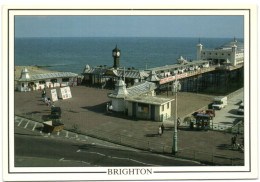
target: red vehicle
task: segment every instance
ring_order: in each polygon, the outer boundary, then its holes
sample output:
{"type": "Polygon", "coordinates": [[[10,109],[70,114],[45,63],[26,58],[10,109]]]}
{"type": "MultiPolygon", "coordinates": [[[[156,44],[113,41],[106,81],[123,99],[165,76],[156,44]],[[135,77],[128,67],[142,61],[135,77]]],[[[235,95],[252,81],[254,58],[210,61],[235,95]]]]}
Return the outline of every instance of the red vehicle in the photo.
{"type": "Polygon", "coordinates": [[[193,113],[194,118],[195,117],[199,114],[204,115],[208,115],[210,119],[211,120],[214,116],[215,118],[215,110],[209,109],[205,111],[201,110],[196,111],[198,112],[193,113]]]}

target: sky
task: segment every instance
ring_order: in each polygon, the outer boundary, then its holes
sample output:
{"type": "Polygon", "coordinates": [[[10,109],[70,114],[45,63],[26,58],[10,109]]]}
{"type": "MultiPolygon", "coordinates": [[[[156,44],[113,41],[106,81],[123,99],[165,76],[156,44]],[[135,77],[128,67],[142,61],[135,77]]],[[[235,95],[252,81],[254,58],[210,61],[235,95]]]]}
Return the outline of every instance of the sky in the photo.
{"type": "Polygon", "coordinates": [[[243,26],[244,28],[243,20],[243,16],[15,16],[15,36],[18,37],[201,37],[224,38],[228,38],[232,37],[243,38],[243,26]]]}

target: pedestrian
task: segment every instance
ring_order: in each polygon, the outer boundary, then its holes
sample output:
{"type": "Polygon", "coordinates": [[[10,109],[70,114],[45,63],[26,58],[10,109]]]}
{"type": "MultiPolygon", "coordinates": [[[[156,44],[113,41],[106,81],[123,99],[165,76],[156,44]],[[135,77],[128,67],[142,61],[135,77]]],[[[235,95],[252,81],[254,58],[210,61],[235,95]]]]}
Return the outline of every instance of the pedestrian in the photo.
{"type": "Polygon", "coordinates": [[[109,111],[109,103],[106,104],[106,110],[108,114],[109,111]]]}
{"type": "Polygon", "coordinates": [[[236,148],[236,136],[234,135],[231,139],[232,148],[234,148],[232,149],[236,148]]]}
{"type": "Polygon", "coordinates": [[[50,106],[51,104],[51,99],[49,97],[47,100],[47,106],[50,106]]]}
{"type": "Polygon", "coordinates": [[[160,135],[162,135],[162,130],[161,126],[159,126],[158,135],[162,136],[160,135]]]}
{"type": "Polygon", "coordinates": [[[177,123],[177,129],[179,129],[180,123],[181,121],[179,117],[178,116],[177,123]]]}
{"type": "Polygon", "coordinates": [[[164,128],[163,122],[161,126],[162,134],[164,133],[165,126],[164,128]]]}
{"type": "Polygon", "coordinates": [[[237,144],[237,135],[235,135],[234,138],[234,145],[236,148],[237,144]]]}

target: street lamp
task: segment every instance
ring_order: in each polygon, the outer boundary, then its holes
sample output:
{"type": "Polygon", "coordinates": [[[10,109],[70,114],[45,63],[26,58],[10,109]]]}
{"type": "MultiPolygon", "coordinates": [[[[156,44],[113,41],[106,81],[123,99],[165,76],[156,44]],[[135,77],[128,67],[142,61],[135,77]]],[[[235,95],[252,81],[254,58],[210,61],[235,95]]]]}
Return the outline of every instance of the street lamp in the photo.
{"type": "Polygon", "coordinates": [[[175,114],[174,129],[173,144],[172,153],[175,154],[176,154],[178,150],[177,143],[177,124],[178,126],[177,119],[177,92],[181,90],[181,85],[179,81],[177,81],[178,74],[177,76],[176,74],[175,79],[175,83],[174,81],[172,91],[175,92],[175,114]]]}

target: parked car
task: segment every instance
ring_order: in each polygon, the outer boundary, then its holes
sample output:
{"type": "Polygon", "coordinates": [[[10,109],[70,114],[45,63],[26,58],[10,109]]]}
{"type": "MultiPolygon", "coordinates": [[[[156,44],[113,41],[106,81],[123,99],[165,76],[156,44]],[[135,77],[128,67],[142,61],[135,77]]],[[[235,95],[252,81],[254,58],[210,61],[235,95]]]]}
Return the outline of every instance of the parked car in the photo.
{"type": "Polygon", "coordinates": [[[240,114],[244,114],[244,103],[242,102],[239,106],[238,110],[237,108],[237,113],[240,114]]]}

